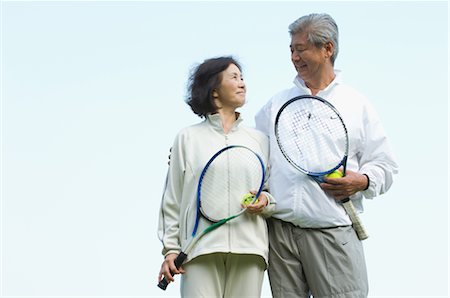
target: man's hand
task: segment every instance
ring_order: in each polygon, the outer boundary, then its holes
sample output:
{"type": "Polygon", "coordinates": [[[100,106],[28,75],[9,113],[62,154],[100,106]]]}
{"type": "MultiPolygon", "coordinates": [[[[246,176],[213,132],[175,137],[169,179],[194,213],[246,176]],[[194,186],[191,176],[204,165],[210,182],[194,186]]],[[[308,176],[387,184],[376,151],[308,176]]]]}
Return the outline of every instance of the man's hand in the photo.
{"type": "Polygon", "coordinates": [[[346,172],[346,176],[341,178],[330,178],[324,177],[325,182],[320,184],[320,187],[329,195],[333,197],[338,201],[345,199],[358,192],[366,189],[368,185],[368,178],[364,175],[353,171],[347,170],[346,172]]]}

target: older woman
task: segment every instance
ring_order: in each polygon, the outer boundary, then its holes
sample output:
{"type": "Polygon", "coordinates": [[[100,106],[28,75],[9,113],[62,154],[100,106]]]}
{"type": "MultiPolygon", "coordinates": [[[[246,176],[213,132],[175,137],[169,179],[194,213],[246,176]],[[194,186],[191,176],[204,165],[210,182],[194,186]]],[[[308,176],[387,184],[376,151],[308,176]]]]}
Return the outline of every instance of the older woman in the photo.
{"type": "Polygon", "coordinates": [[[189,83],[189,95],[187,101],[193,112],[205,120],[200,123],[190,126],[181,130],[175,139],[172,149],[170,166],[160,214],[159,236],[163,244],[163,253],[165,257],[158,278],[164,277],[170,281],[174,280],[169,271],[182,274],[181,297],[259,297],[268,255],[268,239],[266,223],[262,215],[268,215],[273,208],[274,201],[269,193],[263,191],[257,203],[250,205],[246,214],[238,218],[231,224],[223,226],[201,238],[181,268],[177,269],[174,263],[175,258],[190,239],[193,225],[196,219],[196,194],[198,180],[203,167],[215,152],[228,145],[244,145],[259,154],[267,165],[268,157],[268,138],[257,130],[243,126],[241,115],[235,110],[245,105],[246,89],[239,63],[231,57],[220,57],[206,60],[195,69],[189,83]]]}

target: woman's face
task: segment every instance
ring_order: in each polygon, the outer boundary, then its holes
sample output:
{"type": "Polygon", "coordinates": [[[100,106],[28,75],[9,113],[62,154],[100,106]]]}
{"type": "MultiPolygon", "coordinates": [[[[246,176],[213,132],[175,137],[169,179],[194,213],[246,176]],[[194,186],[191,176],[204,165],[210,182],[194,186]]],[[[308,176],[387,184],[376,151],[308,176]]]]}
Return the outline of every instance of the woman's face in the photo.
{"type": "Polygon", "coordinates": [[[244,105],[245,101],[246,93],[246,89],[245,84],[240,71],[238,67],[234,64],[230,64],[228,68],[221,73],[221,82],[218,88],[213,93],[216,99],[216,103],[219,108],[223,108],[234,109],[238,108],[244,105]]]}

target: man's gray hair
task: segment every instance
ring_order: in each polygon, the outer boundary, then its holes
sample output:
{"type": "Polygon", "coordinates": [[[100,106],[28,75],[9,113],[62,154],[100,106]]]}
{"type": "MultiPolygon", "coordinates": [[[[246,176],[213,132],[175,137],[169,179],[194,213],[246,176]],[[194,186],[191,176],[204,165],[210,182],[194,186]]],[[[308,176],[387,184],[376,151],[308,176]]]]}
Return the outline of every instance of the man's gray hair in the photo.
{"type": "Polygon", "coordinates": [[[339,49],[338,38],[338,27],[336,23],[333,18],[329,15],[324,13],[320,14],[315,13],[300,17],[289,26],[289,32],[291,37],[296,34],[300,32],[306,32],[308,41],[317,47],[321,47],[330,41],[334,47],[334,52],[331,59],[333,66],[336,59],[339,49]]]}

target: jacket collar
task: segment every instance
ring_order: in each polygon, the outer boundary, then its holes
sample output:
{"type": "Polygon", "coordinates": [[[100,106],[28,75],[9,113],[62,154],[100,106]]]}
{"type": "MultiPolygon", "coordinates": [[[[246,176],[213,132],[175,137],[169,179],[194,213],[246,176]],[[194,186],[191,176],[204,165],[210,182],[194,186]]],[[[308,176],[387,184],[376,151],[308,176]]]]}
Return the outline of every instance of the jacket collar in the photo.
{"type": "MultiPolygon", "coordinates": [[[[325,89],[321,90],[320,91],[318,95],[321,94],[329,94],[333,88],[334,87],[339,84],[342,83],[342,75],[340,70],[334,69],[335,75],[336,75],[334,79],[325,89]]],[[[306,86],[305,82],[297,75],[294,80],[294,84],[299,88],[305,92],[305,94],[311,94],[311,93],[310,89],[306,86]]]]}
{"type": "MultiPolygon", "coordinates": [[[[210,114],[206,115],[206,120],[213,128],[215,130],[221,133],[225,133],[224,132],[222,124],[222,121],[218,113],[214,114],[210,114]]],[[[243,120],[239,112],[236,112],[236,116],[237,118],[233,125],[233,126],[230,132],[233,132],[237,130],[240,124],[243,120]]]]}

